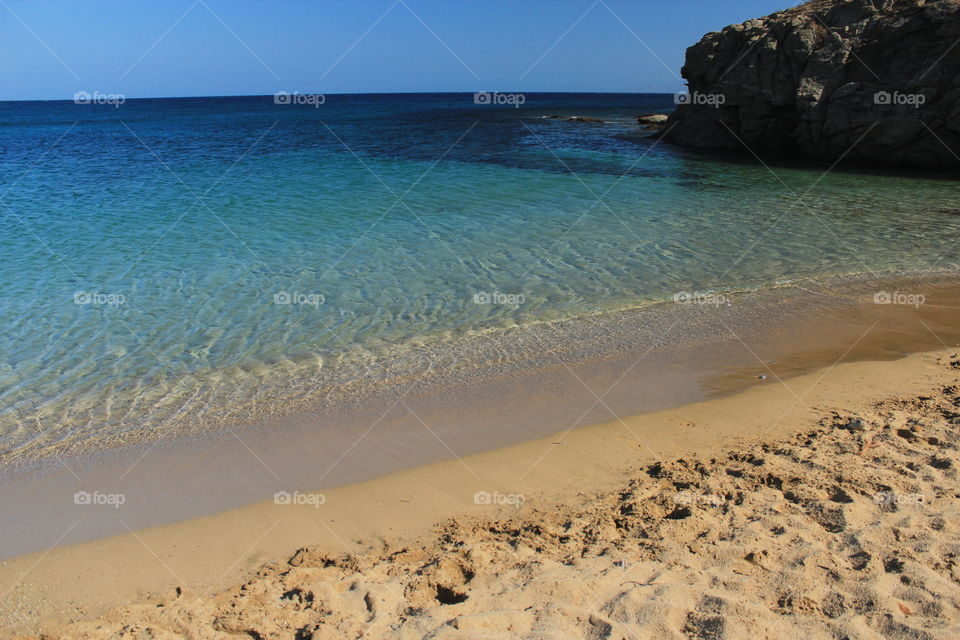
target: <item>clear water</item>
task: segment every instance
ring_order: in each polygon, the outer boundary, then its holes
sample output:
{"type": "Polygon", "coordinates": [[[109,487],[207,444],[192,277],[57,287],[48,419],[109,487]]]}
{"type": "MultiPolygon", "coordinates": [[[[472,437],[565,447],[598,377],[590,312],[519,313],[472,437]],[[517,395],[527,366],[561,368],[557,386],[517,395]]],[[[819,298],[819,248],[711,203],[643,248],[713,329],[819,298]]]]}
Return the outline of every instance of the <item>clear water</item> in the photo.
{"type": "Polygon", "coordinates": [[[273,402],[384,372],[390,360],[427,347],[436,353],[466,334],[496,334],[505,327],[535,327],[538,322],[638,306],[684,291],[761,287],[789,279],[855,273],[955,268],[960,193],[950,180],[782,167],[698,158],[643,138],[631,121],[636,114],[673,109],[670,95],[529,94],[522,109],[474,104],[472,94],[328,96],[323,106],[275,105],[271,97],[126,101],[121,107],[59,103],[0,103],[0,448],[7,460],[142,429],[158,432],[215,420],[224,407],[273,402]],[[576,123],[543,117],[553,114],[603,117],[605,124],[576,123]]]}

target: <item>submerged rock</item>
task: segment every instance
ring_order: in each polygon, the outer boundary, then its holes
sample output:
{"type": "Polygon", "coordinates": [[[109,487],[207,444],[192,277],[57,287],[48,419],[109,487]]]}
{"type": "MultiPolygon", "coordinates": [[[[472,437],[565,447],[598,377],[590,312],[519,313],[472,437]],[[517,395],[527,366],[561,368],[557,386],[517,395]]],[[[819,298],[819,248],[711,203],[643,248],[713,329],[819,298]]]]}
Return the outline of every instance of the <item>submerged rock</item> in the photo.
{"type": "Polygon", "coordinates": [[[581,123],[604,123],[605,121],[599,118],[587,116],[574,116],[554,115],[545,116],[543,117],[550,119],[557,119],[581,123]]]}
{"type": "Polygon", "coordinates": [[[604,120],[599,118],[586,116],[577,116],[570,118],[571,121],[585,123],[601,123],[605,122],[604,120]]]}
{"type": "Polygon", "coordinates": [[[689,84],[689,93],[678,96],[679,105],[666,127],[663,139],[685,146],[718,151],[751,151],[761,156],[805,158],[907,167],[960,167],[960,3],[955,0],[815,0],[801,6],[709,33],[688,50],[682,74],[689,84]]]}

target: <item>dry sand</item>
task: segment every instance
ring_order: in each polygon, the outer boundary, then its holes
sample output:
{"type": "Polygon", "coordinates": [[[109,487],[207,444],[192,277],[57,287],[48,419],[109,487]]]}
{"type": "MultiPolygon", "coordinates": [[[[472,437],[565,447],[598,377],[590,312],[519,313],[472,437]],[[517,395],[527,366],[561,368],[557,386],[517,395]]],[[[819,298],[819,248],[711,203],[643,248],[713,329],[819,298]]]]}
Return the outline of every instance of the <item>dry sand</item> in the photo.
{"type": "Polygon", "coordinates": [[[43,628],[50,638],[772,638],[960,638],[960,485],[959,478],[960,361],[949,351],[890,362],[852,363],[704,403],[561,434],[545,440],[415,470],[328,492],[321,507],[269,504],[16,559],[0,568],[9,625],[43,628]],[[472,505],[477,490],[502,503],[472,505]]]}

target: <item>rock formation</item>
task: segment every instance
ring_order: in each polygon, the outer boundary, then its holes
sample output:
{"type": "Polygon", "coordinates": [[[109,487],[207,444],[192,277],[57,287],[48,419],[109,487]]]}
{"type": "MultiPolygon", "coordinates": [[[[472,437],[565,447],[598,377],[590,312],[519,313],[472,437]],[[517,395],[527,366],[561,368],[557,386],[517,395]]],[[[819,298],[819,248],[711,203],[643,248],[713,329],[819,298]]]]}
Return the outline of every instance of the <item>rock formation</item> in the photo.
{"type": "Polygon", "coordinates": [[[636,124],[663,124],[668,120],[668,116],[663,114],[645,114],[636,117],[636,124]]]}
{"type": "Polygon", "coordinates": [[[689,84],[689,92],[678,96],[679,105],[664,129],[665,140],[681,145],[716,151],[748,150],[762,157],[804,158],[910,167],[960,167],[960,0],[815,0],[801,6],[709,33],[687,51],[682,74],[689,84]]]}

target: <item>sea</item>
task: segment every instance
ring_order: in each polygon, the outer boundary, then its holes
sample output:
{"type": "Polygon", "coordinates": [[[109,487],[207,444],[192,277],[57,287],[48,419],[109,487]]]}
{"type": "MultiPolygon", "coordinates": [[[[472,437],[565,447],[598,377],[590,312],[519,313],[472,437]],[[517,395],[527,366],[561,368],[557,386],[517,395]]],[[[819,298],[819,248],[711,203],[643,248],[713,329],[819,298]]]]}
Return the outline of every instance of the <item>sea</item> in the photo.
{"type": "Polygon", "coordinates": [[[667,305],[725,304],[730,294],[839,277],[956,272],[960,193],[951,175],[886,173],[861,168],[771,164],[749,154],[718,158],[672,147],[635,120],[638,115],[673,111],[673,95],[647,94],[443,94],[298,95],[0,103],[0,465],[252,422],[310,401],[325,406],[363,402],[365,392],[420,375],[453,376],[471,364],[521,358],[507,348],[560,323],[596,322],[607,314],[667,305]]]}

